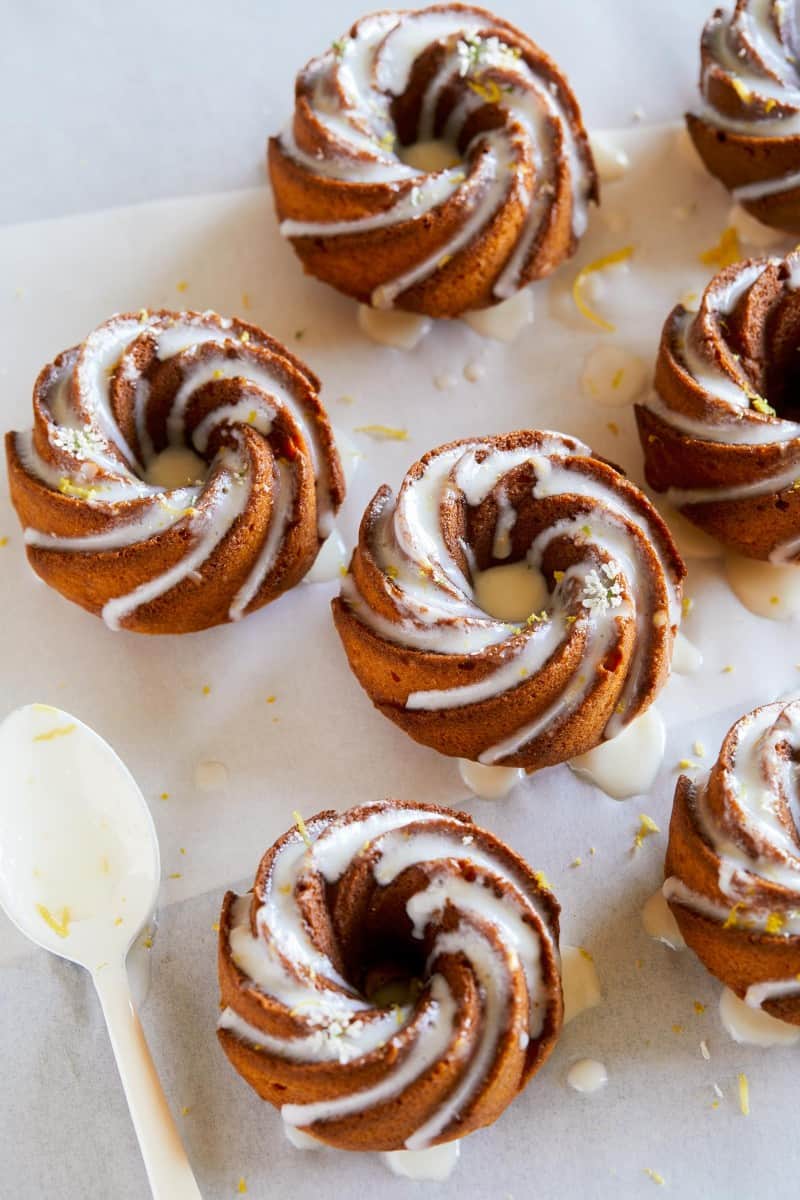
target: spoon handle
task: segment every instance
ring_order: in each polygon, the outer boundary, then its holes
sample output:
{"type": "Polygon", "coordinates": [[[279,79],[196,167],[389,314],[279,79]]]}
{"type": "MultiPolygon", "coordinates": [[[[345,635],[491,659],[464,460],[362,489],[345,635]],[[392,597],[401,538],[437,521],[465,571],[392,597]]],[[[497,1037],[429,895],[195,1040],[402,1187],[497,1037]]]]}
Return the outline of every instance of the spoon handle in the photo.
{"type": "Polygon", "coordinates": [[[93,974],[93,980],[99,997],[154,1200],[203,1200],[163,1091],[132,1000],[125,966],[109,964],[93,974]]]}

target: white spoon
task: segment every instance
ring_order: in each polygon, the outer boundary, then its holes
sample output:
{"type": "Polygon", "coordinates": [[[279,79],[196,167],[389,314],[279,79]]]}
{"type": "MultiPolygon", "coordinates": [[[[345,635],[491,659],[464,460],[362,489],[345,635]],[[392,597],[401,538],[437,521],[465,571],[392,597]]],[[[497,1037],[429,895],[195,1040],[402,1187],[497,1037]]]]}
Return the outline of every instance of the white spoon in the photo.
{"type": "Polygon", "coordinates": [[[151,1187],[155,1200],[197,1200],[201,1195],[170,1112],[131,999],[126,963],[127,952],[154,911],[160,885],[160,864],[157,838],[150,812],[134,779],[114,751],[93,731],[71,715],[47,705],[34,704],[13,711],[0,726],[0,904],[16,927],[36,944],[89,970],[99,997],[151,1187]]]}

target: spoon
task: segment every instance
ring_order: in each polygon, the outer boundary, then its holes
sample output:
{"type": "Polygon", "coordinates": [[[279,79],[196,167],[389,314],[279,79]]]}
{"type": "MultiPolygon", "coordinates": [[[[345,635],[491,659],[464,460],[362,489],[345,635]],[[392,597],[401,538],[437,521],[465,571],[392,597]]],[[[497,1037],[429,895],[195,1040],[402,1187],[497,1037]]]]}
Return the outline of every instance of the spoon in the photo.
{"type": "Polygon", "coordinates": [[[157,1075],[131,996],[126,964],[127,952],[154,912],[160,884],[160,862],[156,831],[143,795],[125,765],[101,737],[75,717],[49,705],[33,704],[13,711],[0,725],[0,904],[14,925],[36,944],[88,970],[97,989],[154,1200],[197,1200],[201,1196],[157,1075]]]}

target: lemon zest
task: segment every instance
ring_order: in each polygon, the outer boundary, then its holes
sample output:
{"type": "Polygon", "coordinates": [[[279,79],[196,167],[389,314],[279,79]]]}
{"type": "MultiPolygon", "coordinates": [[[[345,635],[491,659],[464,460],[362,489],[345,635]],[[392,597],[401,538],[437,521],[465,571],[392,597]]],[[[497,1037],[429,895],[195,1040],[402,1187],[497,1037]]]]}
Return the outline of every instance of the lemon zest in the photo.
{"type": "Polygon", "coordinates": [[[305,822],[300,813],[296,809],[291,813],[295,820],[297,828],[301,836],[307,847],[311,848],[312,841],[305,822]]]}
{"type": "Polygon", "coordinates": [[[73,723],[67,725],[55,727],[49,730],[34,736],[33,741],[36,742],[48,741],[59,737],[66,736],[74,732],[77,724],[73,723]]]}
{"type": "Polygon", "coordinates": [[[632,256],[634,248],[631,244],[592,261],[580,270],[575,278],[572,288],[572,294],[573,300],[578,310],[587,320],[608,332],[614,332],[616,327],[591,308],[584,299],[582,292],[584,284],[590,275],[626,260],[632,256]]]}
{"type": "Polygon", "coordinates": [[[500,101],[502,94],[499,85],[493,80],[489,80],[485,83],[480,83],[476,81],[469,81],[468,86],[473,92],[486,102],[490,104],[496,104],[500,101]]]}
{"type": "Polygon", "coordinates": [[[633,849],[636,850],[640,848],[647,837],[662,832],[657,825],[647,814],[641,813],[639,828],[634,837],[633,849]]]}
{"type": "Polygon", "coordinates": [[[738,1074],[738,1084],[740,1109],[743,1116],[750,1116],[749,1091],[749,1082],[746,1074],[743,1072],[738,1074]]]}
{"type": "Polygon", "coordinates": [[[365,426],[356,427],[355,432],[359,433],[363,433],[377,440],[387,440],[404,441],[408,440],[408,433],[407,429],[388,426],[380,424],[370,424],[365,426]]]}
{"type": "Polygon", "coordinates": [[[722,268],[738,262],[742,257],[742,252],[738,232],[734,226],[728,226],[722,233],[717,244],[699,255],[699,260],[702,264],[722,268]]]}
{"type": "Polygon", "coordinates": [[[36,909],[40,916],[56,935],[64,939],[69,936],[69,928],[71,917],[69,907],[62,908],[60,916],[60,920],[55,916],[51,912],[45,905],[37,904],[36,909]]]}

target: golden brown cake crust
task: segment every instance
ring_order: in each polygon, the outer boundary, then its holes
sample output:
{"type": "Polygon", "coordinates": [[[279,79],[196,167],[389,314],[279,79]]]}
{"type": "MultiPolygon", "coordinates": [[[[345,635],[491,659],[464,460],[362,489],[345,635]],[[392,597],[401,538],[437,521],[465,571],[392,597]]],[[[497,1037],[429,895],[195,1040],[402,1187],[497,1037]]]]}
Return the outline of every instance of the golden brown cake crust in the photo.
{"type": "Polygon", "coordinates": [[[220,922],[218,963],[221,995],[220,1043],[236,1069],[262,1098],[283,1110],[284,1119],[330,1145],[352,1150],[395,1150],[419,1139],[426,1145],[453,1140],[494,1121],[544,1062],[558,1037],[563,1015],[558,956],[558,904],[520,857],[464,814],[431,805],[387,801],[337,814],[324,811],[285,834],[263,857],[250,898],[226,895],[220,922]],[[417,981],[399,1005],[380,992],[412,974],[417,981]],[[520,947],[508,938],[511,929],[524,931],[520,947]],[[535,941],[536,953],[524,949],[527,937],[535,941]],[[291,936],[297,920],[303,932],[291,936]]]}
{"type": "Polygon", "coordinates": [[[327,417],[318,399],[319,381],[303,363],[254,325],[210,313],[143,312],[117,315],[41,371],[33,389],[34,430],[5,436],[11,497],[25,531],[28,560],[39,576],[73,602],[106,619],[109,625],[146,633],[182,633],[203,629],[254,611],[300,581],[313,562],[344,495],[344,479],[327,417]],[[166,448],[193,450],[205,478],[189,486],[162,486],[146,482],[149,467],[166,448]]]}
{"type": "Polygon", "coordinates": [[[717,8],[704,29],[701,41],[700,90],[704,103],[699,113],[688,113],[686,119],[690,137],[709,171],[728,188],[748,212],[763,223],[790,233],[800,233],[800,119],[797,29],[790,12],[791,6],[778,3],[756,4],[751,0],[738,0],[732,13],[717,8]]]}
{"type": "Polygon", "coordinates": [[[795,251],[785,259],[752,259],[725,268],[709,282],[696,314],[679,304],[668,317],[662,333],[655,373],[655,398],[635,407],[648,484],[668,497],[693,523],[732,549],[750,557],[777,562],[797,561],[800,556],[800,413],[796,400],[796,360],[800,342],[800,294],[795,284],[800,272],[800,257],[795,251]]]}
{"type": "Polygon", "coordinates": [[[526,431],[502,436],[453,442],[430,452],[408,470],[396,501],[387,487],[380,489],[364,514],[349,573],[333,606],[334,619],[354,674],[379,710],[418,741],[448,755],[531,770],[560,762],[593,748],[647,708],[668,676],[674,635],[680,616],[680,592],[684,568],[664,523],[638,489],[581,443],[561,435],[526,431]],[[527,558],[542,572],[549,592],[544,611],[519,624],[496,621],[479,607],[473,590],[473,571],[527,558]],[[505,556],[496,555],[498,527],[511,511],[514,520],[505,556]],[[616,561],[612,547],[620,531],[627,544],[627,568],[616,561]],[[483,470],[490,484],[470,500],[470,479],[483,470]],[[605,604],[601,582],[618,592],[605,604]]]}
{"type": "MultiPolygon", "coordinates": [[[[797,800],[797,767],[800,760],[800,704],[771,704],[746,715],[729,730],[708,780],[696,785],[682,775],[676,788],[665,867],[665,893],[684,938],[707,968],[744,1000],[750,988],[773,984],[761,1005],[770,1015],[800,1025],[800,988],[794,990],[800,971],[800,928],[796,920],[800,890],[800,842],[790,808],[797,800]],[[773,816],[766,824],[762,819],[765,796],[773,806],[773,816]]],[[[759,996],[751,994],[749,1001],[757,1009],[759,996]]]]}
{"type": "Polygon", "coordinates": [[[586,222],[585,204],[598,198],[597,180],[578,104],[562,72],[546,54],[521,32],[484,9],[452,3],[423,10],[373,13],[357,22],[331,49],[308,64],[297,76],[294,117],[287,131],[269,141],[268,164],[279,220],[308,273],[365,303],[446,317],[495,304],[529,282],[548,274],[574,252],[586,222]],[[401,147],[438,138],[450,141],[460,165],[448,171],[416,172],[402,161],[401,147]],[[530,103],[542,113],[552,143],[533,146],[530,127],[519,123],[517,110],[530,103]],[[411,29],[416,35],[395,54],[391,48],[392,35],[411,29]]]}

